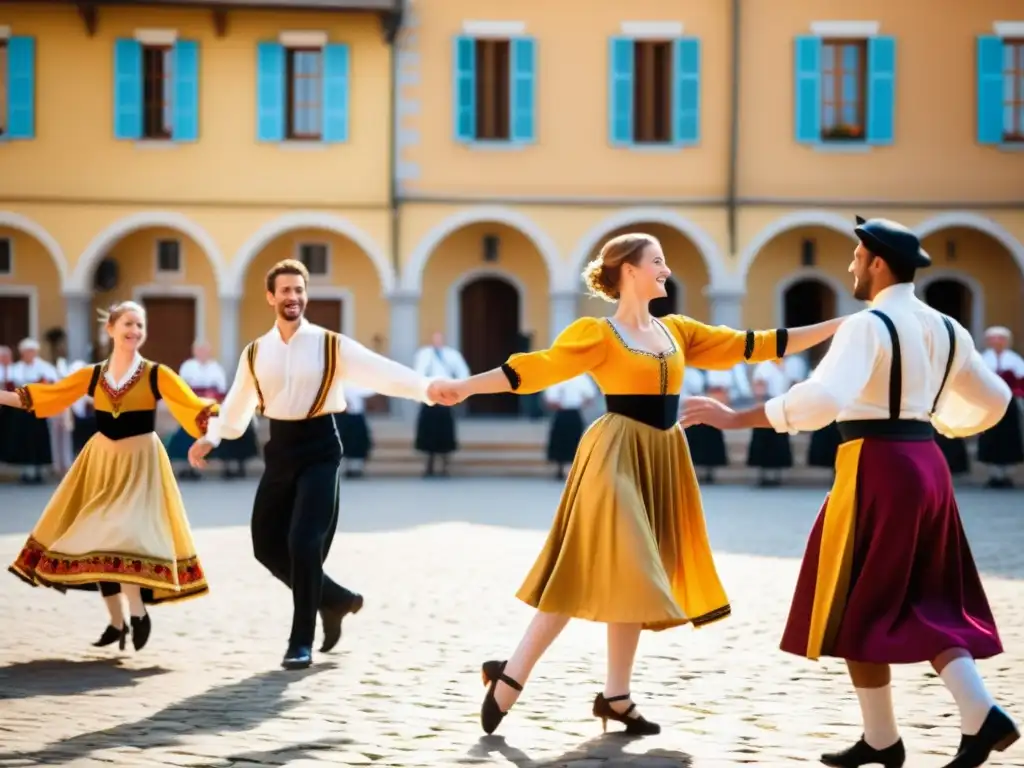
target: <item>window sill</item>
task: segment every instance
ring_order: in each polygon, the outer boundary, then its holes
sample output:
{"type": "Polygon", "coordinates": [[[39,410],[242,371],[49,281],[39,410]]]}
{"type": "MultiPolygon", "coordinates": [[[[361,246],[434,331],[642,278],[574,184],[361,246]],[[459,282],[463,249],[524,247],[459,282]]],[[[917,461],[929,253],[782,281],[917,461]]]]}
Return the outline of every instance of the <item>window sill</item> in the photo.
{"type": "Polygon", "coordinates": [[[530,145],[529,143],[510,140],[478,140],[480,141],[464,142],[464,145],[471,150],[478,151],[512,152],[525,150],[530,145]]]}
{"type": "Polygon", "coordinates": [[[331,145],[331,143],[318,140],[300,140],[286,139],[277,143],[279,148],[290,151],[326,151],[331,145]]]}
{"type": "Polygon", "coordinates": [[[658,154],[675,153],[687,148],[696,146],[696,144],[668,142],[666,143],[641,143],[624,146],[630,151],[645,154],[658,154]]]}
{"type": "Polygon", "coordinates": [[[179,143],[169,139],[142,139],[133,141],[136,148],[148,150],[168,150],[180,146],[179,143]]]}
{"type": "Polygon", "coordinates": [[[872,145],[863,142],[853,141],[823,141],[812,146],[815,151],[830,154],[863,154],[868,153],[873,149],[872,145]]]}
{"type": "Polygon", "coordinates": [[[1005,141],[997,146],[1000,151],[1012,153],[1024,153],[1024,142],[1016,141],[1005,141]]]}

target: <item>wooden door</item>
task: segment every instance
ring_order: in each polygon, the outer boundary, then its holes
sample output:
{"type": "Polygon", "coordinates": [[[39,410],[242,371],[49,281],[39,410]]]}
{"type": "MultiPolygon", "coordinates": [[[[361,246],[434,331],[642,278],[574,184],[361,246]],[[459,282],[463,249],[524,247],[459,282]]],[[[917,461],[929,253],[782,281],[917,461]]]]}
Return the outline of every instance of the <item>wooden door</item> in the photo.
{"type": "Polygon", "coordinates": [[[30,335],[30,304],[28,296],[0,295],[0,345],[9,347],[16,356],[17,345],[30,335]]]}
{"type": "MultiPolygon", "coordinates": [[[[472,373],[480,373],[500,366],[509,356],[518,350],[520,335],[520,298],[517,290],[512,284],[500,278],[488,277],[475,280],[464,287],[460,295],[461,329],[460,348],[472,373]]],[[[470,415],[516,415],[519,411],[518,395],[509,393],[471,397],[467,402],[470,415]]]]}
{"type": "Polygon", "coordinates": [[[184,362],[192,357],[192,347],[197,337],[196,314],[196,303],[195,299],[185,297],[155,296],[145,298],[143,302],[147,315],[147,339],[143,352],[144,356],[151,360],[165,365],[177,371],[184,362]]]}
{"type": "Polygon", "coordinates": [[[351,333],[351,329],[343,329],[343,303],[341,299],[309,299],[306,306],[305,317],[310,322],[337,333],[351,333]]]}
{"type": "Polygon", "coordinates": [[[973,309],[971,292],[964,283],[954,279],[939,279],[932,282],[925,288],[924,295],[925,303],[940,312],[949,316],[968,329],[972,329],[972,319],[973,309]]]}
{"type": "MultiPolygon", "coordinates": [[[[837,296],[831,287],[819,280],[813,279],[805,279],[791,285],[786,291],[784,297],[784,326],[789,328],[819,323],[835,317],[837,308],[837,296]]],[[[819,345],[808,351],[808,362],[811,368],[815,368],[827,350],[827,345],[819,345]]]]}
{"type": "Polygon", "coordinates": [[[676,282],[670,278],[665,284],[667,296],[652,300],[649,304],[649,311],[655,317],[661,318],[671,314],[678,314],[678,287],[676,282]]]}

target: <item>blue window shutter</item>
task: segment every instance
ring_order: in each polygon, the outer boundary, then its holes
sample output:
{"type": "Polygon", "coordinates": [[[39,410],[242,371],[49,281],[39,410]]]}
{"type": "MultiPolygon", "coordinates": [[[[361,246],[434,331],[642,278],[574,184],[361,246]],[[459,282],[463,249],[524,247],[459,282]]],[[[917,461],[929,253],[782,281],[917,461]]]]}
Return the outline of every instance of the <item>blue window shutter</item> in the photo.
{"type": "Polygon", "coordinates": [[[285,51],[283,46],[275,42],[260,42],[257,46],[257,140],[265,142],[283,142],[285,130],[285,51]]]}
{"type": "Polygon", "coordinates": [[[114,128],[115,138],[125,140],[142,139],[143,125],[142,45],[134,39],[119,39],[115,41],[114,62],[115,83],[114,90],[114,128]]]}
{"type": "Polygon", "coordinates": [[[680,38],[674,41],[674,73],[672,114],[673,122],[673,141],[681,145],[696,145],[700,138],[700,60],[701,54],[700,41],[696,38],[680,38]]]}
{"type": "Polygon", "coordinates": [[[199,47],[196,41],[178,40],[174,47],[173,72],[173,107],[172,137],[174,141],[193,142],[198,140],[199,120],[199,47]]]}
{"type": "Polygon", "coordinates": [[[818,144],[821,140],[821,77],[820,73],[821,55],[821,39],[815,36],[801,36],[796,38],[795,53],[795,137],[797,142],[818,144]]]}
{"type": "Polygon", "coordinates": [[[1002,38],[994,36],[978,36],[977,44],[977,142],[983,145],[997,145],[1003,143],[1004,133],[1003,106],[1004,75],[1003,69],[1004,44],[1002,38]]]}
{"type": "Polygon", "coordinates": [[[516,142],[534,142],[536,137],[536,42],[532,37],[518,37],[511,41],[512,56],[511,67],[510,107],[511,139],[516,142]]]}
{"type": "Polygon", "coordinates": [[[324,49],[323,105],[323,118],[322,139],[326,142],[345,142],[349,139],[350,71],[350,50],[347,44],[328,44],[324,49]]]}
{"type": "Polygon", "coordinates": [[[888,36],[877,36],[869,39],[868,43],[866,139],[869,145],[890,145],[894,142],[895,120],[896,45],[895,38],[888,36]]]}
{"type": "Polygon", "coordinates": [[[633,144],[634,129],[633,122],[634,66],[634,41],[629,37],[611,37],[609,43],[609,135],[612,146],[625,146],[633,144]]]}
{"type": "Polygon", "coordinates": [[[34,139],[35,117],[35,39],[31,37],[14,36],[8,40],[8,97],[7,112],[8,118],[7,139],[34,139]]]}
{"type": "Polygon", "coordinates": [[[459,142],[471,142],[476,140],[476,42],[474,38],[465,36],[455,36],[453,44],[453,117],[455,140],[459,142]]]}

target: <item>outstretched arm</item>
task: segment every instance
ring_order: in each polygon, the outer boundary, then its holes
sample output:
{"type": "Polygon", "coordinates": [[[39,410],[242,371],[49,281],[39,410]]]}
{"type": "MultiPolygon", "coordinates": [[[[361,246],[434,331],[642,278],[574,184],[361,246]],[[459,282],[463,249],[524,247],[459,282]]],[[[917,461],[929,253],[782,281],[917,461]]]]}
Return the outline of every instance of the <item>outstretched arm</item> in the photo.
{"type": "Polygon", "coordinates": [[[947,383],[932,419],[933,426],[942,434],[951,438],[969,437],[992,428],[1001,420],[1008,407],[1012,407],[1013,394],[1010,386],[987,366],[974,347],[973,340],[967,330],[957,326],[957,347],[965,352],[956,355],[963,361],[947,383]]]}
{"type": "Polygon", "coordinates": [[[206,434],[211,417],[218,413],[219,407],[215,400],[198,397],[188,384],[176,373],[168,367],[160,365],[157,372],[159,389],[172,415],[187,433],[194,438],[200,438],[206,434]]]}
{"type": "Polygon", "coordinates": [[[240,356],[233,382],[216,415],[209,420],[205,437],[202,442],[208,444],[211,449],[218,446],[222,439],[236,439],[246,432],[259,401],[258,393],[248,365],[248,346],[240,356]]]}
{"type": "Polygon", "coordinates": [[[436,402],[430,397],[431,380],[411,368],[376,353],[351,338],[338,334],[339,373],[332,386],[342,386],[342,381],[349,381],[356,385],[386,396],[404,398],[432,405],[436,402]]]}
{"type": "Polygon", "coordinates": [[[0,405],[27,410],[33,413],[39,418],[47,418],[59,414],[88,392],[89,383],[92,375],[93,367],[89,366],[79,369],[56,383],[35,383],[16,388],[14,392],[0,391],[0,405]]]}

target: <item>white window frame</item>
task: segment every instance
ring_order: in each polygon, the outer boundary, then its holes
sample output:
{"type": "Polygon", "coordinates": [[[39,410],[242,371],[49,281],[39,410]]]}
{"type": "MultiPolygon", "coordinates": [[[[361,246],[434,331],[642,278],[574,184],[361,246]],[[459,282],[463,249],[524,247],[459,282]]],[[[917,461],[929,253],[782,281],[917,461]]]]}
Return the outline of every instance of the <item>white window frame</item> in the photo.
{"type": "Polygon", "coordinates": [[[302,259],[302,251],[304,247],[315,246],[322,246],[325,250],[326,257],[325,272],[315,274],[310,271],[310,278],[311,282],[329,281],[333,276],[333,270],[332,266],[333,258],[333,250],[332,245],[329,241],[309,240],[296,241],[294,258],[305,266],[308,271],[309,267],[302,259]]]}

